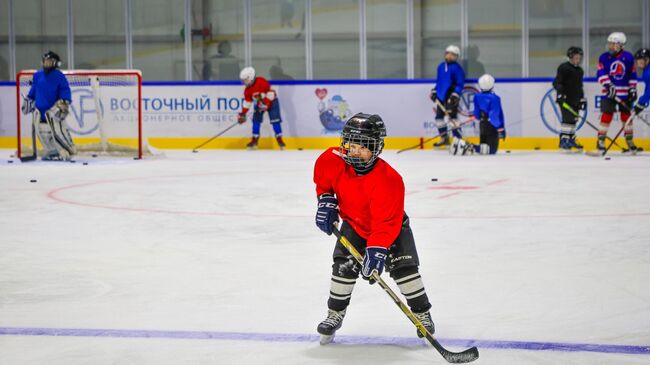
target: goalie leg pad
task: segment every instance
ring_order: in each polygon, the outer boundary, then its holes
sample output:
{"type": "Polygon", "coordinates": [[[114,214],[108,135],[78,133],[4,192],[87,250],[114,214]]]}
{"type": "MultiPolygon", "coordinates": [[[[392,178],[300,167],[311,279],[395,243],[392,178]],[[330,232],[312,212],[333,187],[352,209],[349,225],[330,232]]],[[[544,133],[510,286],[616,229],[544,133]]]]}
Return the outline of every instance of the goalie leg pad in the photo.
{"type": "Polygon", "coordinates": [[[53,133],[49,123],[45,122],[39,122],[38,125],[38,136],[44,150],[44,154],[43,159],[46,160],[59,159],[60,155],[57,146],[56,142],[54,139],[53,133]]]}
{"type": "Polygon", "coordinates": [[[64,136],[64,133],[62,129],[61,123],[55,122],[49,112],[46,115],[46,123],[49,127],[51,134],[54,146],[57,152],[58,152],[59,158],[66,161],[70,159],[71,154],[73,154],[73,147],[69,145],[64,136]]]}

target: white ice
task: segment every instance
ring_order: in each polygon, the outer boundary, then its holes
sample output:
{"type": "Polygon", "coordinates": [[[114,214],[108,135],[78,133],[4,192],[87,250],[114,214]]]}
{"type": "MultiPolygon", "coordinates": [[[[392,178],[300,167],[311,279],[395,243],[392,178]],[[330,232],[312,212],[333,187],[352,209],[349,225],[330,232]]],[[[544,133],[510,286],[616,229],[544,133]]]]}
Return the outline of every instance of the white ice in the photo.
{"type": "MultiPolygon", "coordinates": [[[[89,165],[55,162],[8,163],[10,151],[2,150],[0,160],[0,328],[97,329],[180,331],[256,334],[316,335],[315,327],[326,315],[333,237],[321,233],[314,224],[315,202],[312,168],[319,151],[165,151],[166,157],[141,161],[87,159],[89,165]]],[[[625,157],[613,154],[611,160],[584,156],[536,152],[523,152],[487,157],[453,157],[443,152],[412,151],[401,154],[386,150],[382,156],[403,175],[407,191],[406,204],[421,260],[421,272],[433,307],[432,312],[440,339],[461,339],[650,346],[650,173],[648,156],[625,157]]],[[[262,340],[6,335],[0,335],[0,364],[444,364],[434,348],[422,346],[354,344],[336,343],[323,347],[316,342],[274,342],[262,340]]],[[[339,336],[413,338],[416,330],[381,289],[359,280],[339,336]]],[[[649,354],[515,350],[480,348],[480,364],[650,364],[649,354]]]]}

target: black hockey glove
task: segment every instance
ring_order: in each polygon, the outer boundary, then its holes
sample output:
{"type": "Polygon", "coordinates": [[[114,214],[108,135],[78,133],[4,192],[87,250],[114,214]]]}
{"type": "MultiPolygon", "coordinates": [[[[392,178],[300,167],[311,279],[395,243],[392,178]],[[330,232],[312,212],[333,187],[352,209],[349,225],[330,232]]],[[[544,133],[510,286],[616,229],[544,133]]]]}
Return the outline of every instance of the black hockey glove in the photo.
{"type": "Polygon", "coordinates": [[[332,233],[332,225],[339,220],[338,211],[338,201],[333,195],[329,194],[322,194],[319,198],[317,211],[315,219],[316,225],[324,232],[329,235],[333,234],[332,233]]]}
{"type": "Polygon", "coordinates": [[[579,102],[579,110],[586,110],[587,108],[587,100],[585,98],[581,98],[579,102]]]}
{"type": "Polygon", "coordinates": [[[458,94],[454,92],[455,93],[452,93],[447,102],[448,106],[451,108],[458,106],[460,99],[459,95],[458,94]]]}
{"type": "Polygon", "coordinates": [[[556,97],[556,102],[561,105],[562,105],[562,103],[566,102],[566,95],[561,93],[558,93],[556,97]]]}
{"type": "Polygon", "coordinates": [[[379,276],[383,272],[385,261],[387,257],[388,253],[387,249],[383,247],[367,247],[365,255],[363,261],[362,272],[361,272],[364,279],[369,280],[369,284],[374,284],[375,281],[371,279],[372,273],[376,270],[379,276]]]}
{"type": "Polygon", "coordinates": [[[498,139],[505,140],[506,138],[506,133],[504,128],[498,128],[497,131],[498,139]]]}
{"type": "Polygon", "coordinates": [[[431,89],[430,95],[429,96],[432,101],[433,102],[435,103],[437,99],[437,93],[436,89],[431,89]]]}
{"type": "Polygon", "coordinates": [[[644,106],[639,103],[637,103],[634,107],[634,112],[635,114],[639,114],[642,113],[645,108],[645,106],[644,106]]]}
{"type": "Polygon", "coordinates": [[[612,84],[608,84],[604,86],[607,90],[607,97],[612,100],[615,99],[616,95],[616,87],[612,84]]]}
{"type": "Polygon", "coordinates": [[[628,105],[632,105],[637,99],[637,92],[636,88],[630,88],[628,91],[628,98],[627,103],[628,105]]]}

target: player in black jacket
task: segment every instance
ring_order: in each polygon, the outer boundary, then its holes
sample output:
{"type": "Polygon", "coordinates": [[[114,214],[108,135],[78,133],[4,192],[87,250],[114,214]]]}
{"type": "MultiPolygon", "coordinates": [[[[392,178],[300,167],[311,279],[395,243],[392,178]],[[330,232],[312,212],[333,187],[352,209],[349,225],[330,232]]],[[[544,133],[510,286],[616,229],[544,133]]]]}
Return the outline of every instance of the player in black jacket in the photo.
{"type": "Polygon", "coordinates": [[[565,151],[569,151],[573,148],[581,151],[584,147],[577,143],[575,138],[576,126],[578,117],[570,111],[582,110],[586,109],[586,99],[584,98],[583,83],[583,78],[584,72],[580,65],[583,57],[583,50],[579,47],[570,47],[567,52],[568,61],[563,63],[558,67],[556,77],[553,83],[557,97],[556,101],[561,111],[562,117],[559,147],[565,151]],[[565,102],[572,109],[570,110],[564,106],[565,102]]]}

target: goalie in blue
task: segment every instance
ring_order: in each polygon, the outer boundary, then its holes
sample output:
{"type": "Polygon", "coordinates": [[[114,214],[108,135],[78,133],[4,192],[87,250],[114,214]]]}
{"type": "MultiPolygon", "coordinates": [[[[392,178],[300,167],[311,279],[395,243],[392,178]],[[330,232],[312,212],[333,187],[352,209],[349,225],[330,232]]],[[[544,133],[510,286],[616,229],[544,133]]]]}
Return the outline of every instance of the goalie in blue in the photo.
{"type": "Polygon", "coordinates": [[[42,69],[38,70],[33,76],[32,84],[29,93],[24,98],[21,109],[24,115],[32,114],[34,126],[44,150],[43,160],[68,160],[77,152],[65,120],[69,112],[71,100],[71,91],[65,75],[58,69],[61,65],[60,57],[52,51],[47,51],[42,58],[42,69]]]}

